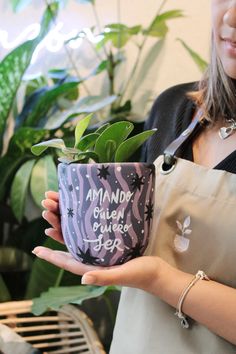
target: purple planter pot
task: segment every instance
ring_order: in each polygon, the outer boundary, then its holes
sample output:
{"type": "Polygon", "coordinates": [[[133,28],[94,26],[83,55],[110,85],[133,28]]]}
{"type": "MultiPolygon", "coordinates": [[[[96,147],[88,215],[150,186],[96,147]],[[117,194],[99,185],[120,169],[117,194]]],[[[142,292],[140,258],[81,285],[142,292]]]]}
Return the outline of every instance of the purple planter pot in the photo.
{"type": "Polygon", "coordinates": [[[70,253],[78,260],[87,264],[106,266],[121,264],[131,259],[142,255],[147,247],[153,214],[155,170],[154,165],[145,163],[132,163],[77,164],[73,163],[68,165],[60,163],[58,167],[59,189],[59,201],[62,231],[65,243],[70,253]]]}

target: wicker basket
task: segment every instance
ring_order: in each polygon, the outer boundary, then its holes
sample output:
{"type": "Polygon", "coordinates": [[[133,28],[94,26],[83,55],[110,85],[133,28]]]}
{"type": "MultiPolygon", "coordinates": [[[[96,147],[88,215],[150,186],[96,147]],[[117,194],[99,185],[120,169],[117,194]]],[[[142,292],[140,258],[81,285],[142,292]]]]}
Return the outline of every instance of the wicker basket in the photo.
{"type": "Polygon", "coordinates": [[[86,314],[73,305],[64,305],[58,312],[52,311],[40,316],[35,316],[31,314],[32,301],[30,300],[26,301],[5,302],[0,304],[0,323],[8,326],[25,340],[45,354],[67,354],[71,353],[78,354],[82,353],[89,354],[106,354],[100,341],[94,329],[91,321],[86,314]]]}

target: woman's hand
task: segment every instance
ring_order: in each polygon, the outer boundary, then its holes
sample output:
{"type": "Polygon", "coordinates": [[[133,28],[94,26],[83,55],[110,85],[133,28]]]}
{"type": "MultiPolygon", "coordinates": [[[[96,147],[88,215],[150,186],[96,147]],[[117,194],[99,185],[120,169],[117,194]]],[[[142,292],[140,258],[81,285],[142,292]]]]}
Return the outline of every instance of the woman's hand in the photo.
{"type": "Polygon", "coordinates": [[[48,236],[61,243],[64,243],[61,228],[60,221],[59,200],[59,192],[49,191],[45,193],[45,195],[46,199],[41,202],[42,206],[48,210],[43,211],[42,215],[44,219],[48,221],[48,223],[52,225],[52,228],[49,228],[45,230],[45,234],[48,236]]]}
{"type": "MultiPolygon", "coordinates": [[[[82,284],[109,285],[121,285],[135,287],[154,293],[155,291],[156,283],[159,277],[160,270],[163,266],[170,267],[168,264],[158,257],[140,257],[132,260],[120,266],[106,267],[91,266],[82,263],[74,259],[70,253],[48,249],[40,246],[35,248],[33,252],[35,255],[59,267],[76,274],[80,275],[84,275],[82,279],[82,284]]],[[[60,224],[59,201],[59,195],[57,192],[49,191],[45,193],[46,199],[42,201],[42,205],[46,209],[43,213],[43,217],[47,220],[52,227],[45,230],[45,234],[59,242],[64,243],[60,224]]]]}
{"type": "Polygon", "coordinates": [[[106,285],[118,285],[139,288],[153,294],[158,295],[158,282],[160,278],[160,274],[165,270],[172,268],[164,261],[158,257],[144,256],[131,260],[122,265],[107,267],[103,267],[88,265],[82,263],[74,259],[70,253],[52,250],[44,247],[39,246],[34,249],[33,252],[36,256],[66,270],[79,275],[83,275],[82,284],[90,284],[103,286],[106,285]]]}

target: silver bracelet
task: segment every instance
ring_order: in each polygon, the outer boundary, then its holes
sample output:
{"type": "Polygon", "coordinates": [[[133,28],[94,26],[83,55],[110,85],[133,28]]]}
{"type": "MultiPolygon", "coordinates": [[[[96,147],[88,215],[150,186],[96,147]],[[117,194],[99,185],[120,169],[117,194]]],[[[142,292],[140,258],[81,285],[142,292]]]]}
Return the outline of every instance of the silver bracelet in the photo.
{"type": "Polygon", "coordinates": [[[189,324],[185,314],[182,311],[182,306],[187,294],[194,285],[200,280],[210,280],[209,278],[203,271],[199,270],[194,277],[187,287],[185,288],[181,294],[178,302],[177,307],[175,314],[180,319],[181,325],[184,328],[189,328],[189,324]]]}

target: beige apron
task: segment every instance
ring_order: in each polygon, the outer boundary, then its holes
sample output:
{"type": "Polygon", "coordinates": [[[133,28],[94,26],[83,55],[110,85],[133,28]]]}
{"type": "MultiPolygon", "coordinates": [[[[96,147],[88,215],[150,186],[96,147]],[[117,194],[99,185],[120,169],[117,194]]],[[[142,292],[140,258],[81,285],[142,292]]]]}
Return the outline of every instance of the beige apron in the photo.
{"type": "MultiPolygon", "coordinates": [[[[178,157],[172,171],[166,174],[162,173],[163,156],[160,156],[155,162],[156,169],[155,206],[151,238],[147,254],[159,256],[177,268],[194,275],[200,268],[212,279],[220,283],[236,288],[236,175],[220,170],[216,170],[204,167],[178,157]]],[[[110,354],[223,354],[236,353],[236,347],[208,330],[205,326],[193,321],[189,329],[183,329],[178,318],[174,315],[175,309],[148,293],[137,289],[123,288],[121,296],[110,354]]]]}

